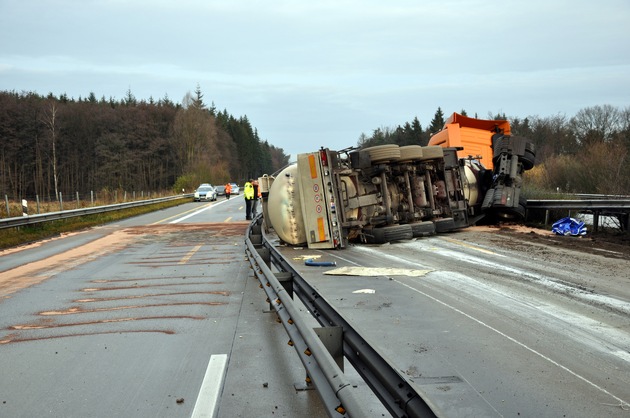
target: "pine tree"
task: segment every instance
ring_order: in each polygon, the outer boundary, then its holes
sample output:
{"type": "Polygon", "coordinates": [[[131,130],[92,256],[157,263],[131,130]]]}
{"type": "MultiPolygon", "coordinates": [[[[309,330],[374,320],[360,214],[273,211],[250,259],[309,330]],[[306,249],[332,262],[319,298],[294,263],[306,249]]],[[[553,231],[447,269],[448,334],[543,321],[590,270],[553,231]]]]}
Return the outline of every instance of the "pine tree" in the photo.
{"type": "Polygon", "coordinates": [[[199,109],[203,109],[205,108],[205,104],[203,102],[203,95],[199,84],[197,84],[195,91],[195,96],[192,100],[191,106],[196,108],[199,109]]]}
{"type": "Polygon", "coordinates": [[[433,119],[430,124],[429,131],[432,135],[440,131],[443,127],[445,122],[444,117],[443,110],[442,112],[441,107],[438,107],[438,108],[433,119]]]}

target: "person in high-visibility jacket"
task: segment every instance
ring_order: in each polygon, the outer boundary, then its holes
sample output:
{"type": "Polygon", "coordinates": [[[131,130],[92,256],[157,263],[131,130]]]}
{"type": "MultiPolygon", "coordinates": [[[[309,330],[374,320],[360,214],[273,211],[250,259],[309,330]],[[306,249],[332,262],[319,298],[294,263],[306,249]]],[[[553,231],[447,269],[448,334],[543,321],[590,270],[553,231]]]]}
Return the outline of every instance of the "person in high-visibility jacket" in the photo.
{"type": "Polygon", "coordinates": [[[230,183],[227,183],[225,186],[225,191],[226,199],[230,199],[231,191],[232,187],[230,183]]]}
{"type": "Polygon", "coordinates": [[[256,199],[253,183],[251,179],[245,183],[243,187],[244,191],[243,192],[244,197],[246,206],[246,220],[252,220],[252,211],[253,203],[256,199]]]}

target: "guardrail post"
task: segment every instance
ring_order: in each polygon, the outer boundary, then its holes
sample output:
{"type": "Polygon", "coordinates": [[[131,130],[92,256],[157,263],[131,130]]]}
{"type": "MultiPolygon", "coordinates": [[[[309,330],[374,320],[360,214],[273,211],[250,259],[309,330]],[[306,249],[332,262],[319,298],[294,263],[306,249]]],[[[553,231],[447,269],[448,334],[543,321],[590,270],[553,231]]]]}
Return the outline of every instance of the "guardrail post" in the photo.
{"type": "MultiPolygon", "coordinates": [[[[332,326],[330,327],[323,327],[313,328],[314,332],[320,339],[325,348],[331,355],[333,359],[343,373],[343,328],[339,326],[332,326]]],[[[304,383],[294,383],[294,388],[298,391],[313,390],[314,388],[310,377],[307,372],[304,383]]]]}
{"type": "Polygon", "coordinates": [[[26,199],[22,199],[21,204],[22,202],[22,216],[28,216],[28,206],[27,201],[26,199]]]}
{"type": "Polygon", "coordinates": [[[265,263],[269,269],[271,266],[271,260],[270,253],[269,249],[261,245],[261,248],[256,248],[256,250],[258,254],[265,263]]]}
{"type": "Polygon", "coordinates": [[[91,189],[90,193],[91,205],[92,206],[94,206],[94,193],[91,189]]]}
{"type": "Polygon", "coordinates": [[[60,207],[60,211],[63,211],[63,201],[62,192],[59,192],[59,197],[58,195],[60,207]]]}
{"type": "Polygon", "coordinates": [[[9,204],[8,197],[5,193],[5,201],[6,205],[7,217],[11,217],[10,213],[10,209],[9,204]]]}
{"type": "Polygon", "coordinates": [[[77,209],[80,209],[80,206],[79,193],[80,192],[76,191],[76,197],[77,209]]]}
{"type": "Polygon", "coordinates": [[[593,222],[594,232],[598,232],[599,222],[599,217],[600,213],[598,210],[594,210],[596,211],[593,211],[593,222]]]}
{"type": "Polygon", "coordinates": [[[339,326],[330,326],[328,327],[320,327],[314,328],[315,333],[320,339],[337,364],[341,371],[344,372],[343,336],[343,327],[339,326]]]}
{"type": "Polygon", "coordinates": [[[262,235],[258,234],[254,234],[256,235],[250,235],[250,239],[255,248],[257,249],[262,247],[262,235]]]}
{"type": "Polygon", "coordinates": [[[274,275],[286,291],[292,300],[293,298],[293,274],[290,272],[276,272],[278,273],[274,273],[274,275]]]}
{"type": "MultiPolygon", "coordinates": [[[[288,296],[293,300],[293,274],[290,272],[275,272],[274,276],[286,291],[288,296]]],[[[269,309],[264,311],[267,313],[274,312],[275,310],[273,306],[273,301],[269,300],[269,309]]]]}
{"type": "Polygon", "coordinates": [[[37,214],[40,214],[40,204],[39,197],[40,196],[36,195],[36,200],[37,214]]]}

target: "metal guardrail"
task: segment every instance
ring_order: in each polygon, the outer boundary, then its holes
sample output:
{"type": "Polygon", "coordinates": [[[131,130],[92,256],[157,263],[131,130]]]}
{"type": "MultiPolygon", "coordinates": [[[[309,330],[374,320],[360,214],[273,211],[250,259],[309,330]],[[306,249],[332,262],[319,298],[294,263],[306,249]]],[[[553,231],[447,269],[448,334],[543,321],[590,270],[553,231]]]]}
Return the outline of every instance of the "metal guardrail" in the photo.
{"type": "Polygon", "coordinates": [[[75,217],[102,213],[124,209],[148,205],[162,202],[184,198],[193,198],[193,193],[173,196],[129,202],[117,204],[76,209],[33,215],[0,219],[0,229],[23,226],[63,219],[75,217]]]}
{"type": "Polygon", "coordinates": [[[324,327],[341,327],[342,333],[344,355],[383,404],[394,417],[403,418],[437,417],[438,406],[429,404],[405,378],[380,354],[312,287],[303,279],[268,241],[262,233],[259,217],[255,219],[248,229],[246,239],[247,253],[255,273],[291,339],[309,375],[313,380],[322,400],[327,407],[330,417],[338,416],[339,410],[334,407],[338,397],[342,407],[353,417],[362,417],[369,416],[354,397],[351,386],[346,380],[342,372],[314,332],[308,325],[301,323],[300,314],[294,306],[291,296],[272,272],[258,252],[264,252],[266,257],[280,272],[291,276],[291,288],[319,323],[324,327]],[[252,241],[253,236],[259,241],[258,251],[252,241]],[[312,351],[312,357],[304,354],[312,351]],[[254,228],[258,234],[251,235],[254,228]],[[324,378],[328,384],[322,385],[324,378]],[[317,364],[313,364],[313,356],[317,364]]]}
{"type": "Polygon", "coordinates": [[[346,414],[351,417],[364,417],[369,416],[355,397],[354,389],[312,328],[305,324],[298,309],[294,305],[292,298],[267,265],[265,261],[258,252],[252,240],[252,236],[256,238],[257,244],[263,241],[260,231],[260,215],[248,226],[246,234],[246,252],[255,274],[290,338],[290,343],[295,349],[317,391],[329,417],[341,417],[346,414]],[[258,234],[252,234],[252,229],[257,229],[258,234]]]}
{"type": "Polygon", "coordinates": [[[597,194],[582,194],[578,193],[574,195],[581,199],[630,199],[630,196],[626,195],[619,195],[597,194]]]}
{"type": "Polygon", "coordinates": [[[630,231],[630,199],[627,198],[621,199],[599,198],[597,199],[557,200],[527,200],[527,211],[540,209],[547,211],[545,218],[545,224],[548,224],[548,211],[554,209],[560,209],[575,210],[581,212],[593,212],[593,222],[594,230],[598,232],[600,216],[605,215],[612,216],[618,218],[621,229],[625,231],[630,231]]]}
{"type": "Polygon", "coordinates": [[[615,211],[630,211],[630,199],[591,199],[587,200],[527,200],[527,209],[564,209],[587,210],[607,210],[612,212],[615,211]]]}

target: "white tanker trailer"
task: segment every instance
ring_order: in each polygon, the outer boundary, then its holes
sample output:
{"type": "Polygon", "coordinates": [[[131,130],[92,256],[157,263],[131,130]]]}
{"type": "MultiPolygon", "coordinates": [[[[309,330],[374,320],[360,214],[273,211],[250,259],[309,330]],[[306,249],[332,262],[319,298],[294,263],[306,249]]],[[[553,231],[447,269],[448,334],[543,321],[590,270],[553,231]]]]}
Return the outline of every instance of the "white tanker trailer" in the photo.
{"type": "Polygon", "coordinates": [[[532,144],[523,139],[509,136],[509,124],[505,121],[490,121],[467,118],[455,114],[447,122],[444,129],[432,138],[440,141],[440,145],[421,146],[417,145],[401,146],[390,144],[361,149],[351,148],[338,151],[322,148],[318,151],[298,155],[297,162],[288,166],[275,176],[264,176],[259,178],[263,200],[263,220],[266,229],[272,228],[282,242],[291,245],[313,248],[343,248],[350,242],[381,243],[435,234],[467,227],[483,220],[495,221],[500,218],[518,218],[524,216],[524,201],[519,197],[523,172],[534,165],[534,153],[532,144]],[[467,145],[473,144],[482,152],[484,140],[490,150],[491,169],[481,164],[483,152],[475,156],[465,154],[467,145]],[[466,122],[475,124],[474,127],[466,126],[466,122]]]}

